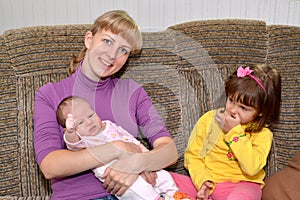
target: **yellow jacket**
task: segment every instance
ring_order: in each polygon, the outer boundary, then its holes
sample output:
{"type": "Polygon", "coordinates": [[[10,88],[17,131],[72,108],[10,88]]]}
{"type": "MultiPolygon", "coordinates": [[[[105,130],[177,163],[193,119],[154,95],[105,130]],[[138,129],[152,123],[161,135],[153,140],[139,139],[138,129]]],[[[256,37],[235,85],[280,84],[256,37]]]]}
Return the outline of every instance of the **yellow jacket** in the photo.
{"type": "Polygon", "coordinates": [[[265,172],[262,168],[266,165],[267,157],[271,147],[273,135],[271,131],[267,128],[263,128],[260,132],[251,134],[244,131],[246,127],[245,125],[239,125],[230,130],[228,133],[224,133],[219,127],[217,121],[215,120],[216,110],[212,110],[204,114],[198,121],[194,127],[189,139],[188,145],[184,155],[184,164],[189,172],[193,182],[198,190],[199,190],[203,183],[208,180],[214,183],[227,182],[235,182],[246,181],[259,183],[263,188],[264,182],[265,172]],[[228,154],[232,155],[231,159],[229,158],[228,154]]]}

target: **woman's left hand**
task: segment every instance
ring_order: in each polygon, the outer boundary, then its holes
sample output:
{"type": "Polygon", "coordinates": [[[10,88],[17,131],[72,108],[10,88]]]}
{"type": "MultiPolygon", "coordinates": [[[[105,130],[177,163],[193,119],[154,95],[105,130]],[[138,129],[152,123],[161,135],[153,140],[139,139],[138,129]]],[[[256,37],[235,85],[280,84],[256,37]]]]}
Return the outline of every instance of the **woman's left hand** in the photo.
{"type": "Polygon", "coordinates": [[[116,161],[107,168],[102,176],[103,180],[104,178],[105,180],[103,183],[104,188],[109,192],[112,194],[115,194],[121,196],[134,182],[137,178],[139,174],[143,171],[144,159],[140,156],[142,153],[141,154],[137,153],[136,153],[123,159],[119,160],[116,161]]]}
{"type": "Polygon", "coordinates": [[[109,167],[105,170],[105,171],[102,177],[103,178],[106,180],[103,182],[103,186],[107,191],[113,195],[115,195],[122,196],[127,189],[134,183],[138,176],[138,173],[134,173],[130,172],[122,171],[109,167]]]}

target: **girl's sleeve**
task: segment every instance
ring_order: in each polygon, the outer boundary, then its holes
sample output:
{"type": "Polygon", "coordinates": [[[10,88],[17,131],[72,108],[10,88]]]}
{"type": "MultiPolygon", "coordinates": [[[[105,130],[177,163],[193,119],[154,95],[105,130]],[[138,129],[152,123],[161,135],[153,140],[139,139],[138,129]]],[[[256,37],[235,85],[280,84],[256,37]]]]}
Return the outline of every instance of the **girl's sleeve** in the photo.
{"type": "Polygon", "coordinates": [[[251,138],[245,135],[244,129],[240,124],[228,132],[224,137],[225,141],[229,144],[231,150],[238,161],[243,171],[250,176],[254,176],[262,170],[266,164],[268,155],[270,151],[272,142],[273,135],[271,131],[267,128],[263,128],[261,132],[252,134],[251,138]]]}
{"type": "Polygon", "coordinates": [[[207,132],[203,117],[201,117],[195,125],[189,138],[187,149],[185,150],[184,157],[184,165],[188,170],[192,180],[197,189],[199,190],[203,183],[208,180],[212,180],[210,174],[206,171],[205,167],[204,158],[205,160],[204,154],[202,157],[201,155],[201,151],[203,147],[204,141],[205,143],[204,139],[206,136],[206,132],[207,132]]]}

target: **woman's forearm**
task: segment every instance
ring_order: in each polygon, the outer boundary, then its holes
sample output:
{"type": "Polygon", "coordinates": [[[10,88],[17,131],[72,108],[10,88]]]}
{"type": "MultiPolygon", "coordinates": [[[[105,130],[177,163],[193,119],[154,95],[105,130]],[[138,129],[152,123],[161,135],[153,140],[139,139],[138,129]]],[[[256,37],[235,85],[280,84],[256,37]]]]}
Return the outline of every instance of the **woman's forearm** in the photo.
{"type": "Polygon", "coordinates": [[[176,145],[173,139],[168,137],[164,137],[157,139],[154,143],[154,149],[150,151],[139,155],[144,159],[141,160],[144,160],[143,171],[154,171],[162,169],[169,166],[177,161],[178,157],[178,155],[176,145]]]}
{"type": "MultiPolygon", "coordinates": [[[[63,177],[73,175],[94,168],[99,167],[116,159],[120,162],[115,162],[114,167],[119,170],[125,170],[130,173],[140,173],[144,171],[155,171],[166,167],[176,162],[178,157],[176,146],[173,140],[167,137],[163,137],[154,142],[154,149],[145,153],[131,153],[134,151],[127,151],[126,148],[132,149],[133,147],[128,143],[123,143],[126,147],[120,147],[120,141],[118,141],[78,151],[62,150],[57,150],[50,153],[44,158],[40,166],[42,172],[47,179],[63,177]]],[[[140,148],[136,145],[137,148],[140,148]]]]}
{"type": "Polygon", "coordinates": [[[50,153],[44,158],[40,165],[41,170],[47,179],[55,178],[64,177],[80,173],[81,172],[101,166],[113,160],[118,158],[120,153],[117,147],[111,143],[102,145],[92,148],[96,148],[98,152],[101,152],[101,160],[97,159],[92,155],[90,153],[87,149],[83,149],[78,151],[73,151],[62,149],[64,150],[57,150],[50,153]]]}
{"type": "Polygon", "coordinates": [[[121,171],[125,171],[128,173],[132,173],[139,174],[145,171],[156,171],[164,168],[176,162],[178,157],[176,146],[174,142],[171,138],[167,137],[163,137],[158,139],[154,143],[154,149],[148,152],[142,153],[132,153],[128,155],[125,159],[121,158],[121,159],[113,163],[110,167],[116,170],[121,171]]]}

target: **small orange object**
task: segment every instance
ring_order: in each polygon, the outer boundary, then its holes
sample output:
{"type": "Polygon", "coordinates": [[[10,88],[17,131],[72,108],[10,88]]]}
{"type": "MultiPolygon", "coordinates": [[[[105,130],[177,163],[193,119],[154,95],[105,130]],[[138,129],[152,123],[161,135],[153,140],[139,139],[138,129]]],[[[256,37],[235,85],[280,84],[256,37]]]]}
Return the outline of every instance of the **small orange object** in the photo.
{"type": "Polygon", "coordinates": [[[195,200],[193,198],[189,197],[189,195],[188,194],[183,192],[177,191],[173,196],[175,200],[195,200]]]}

